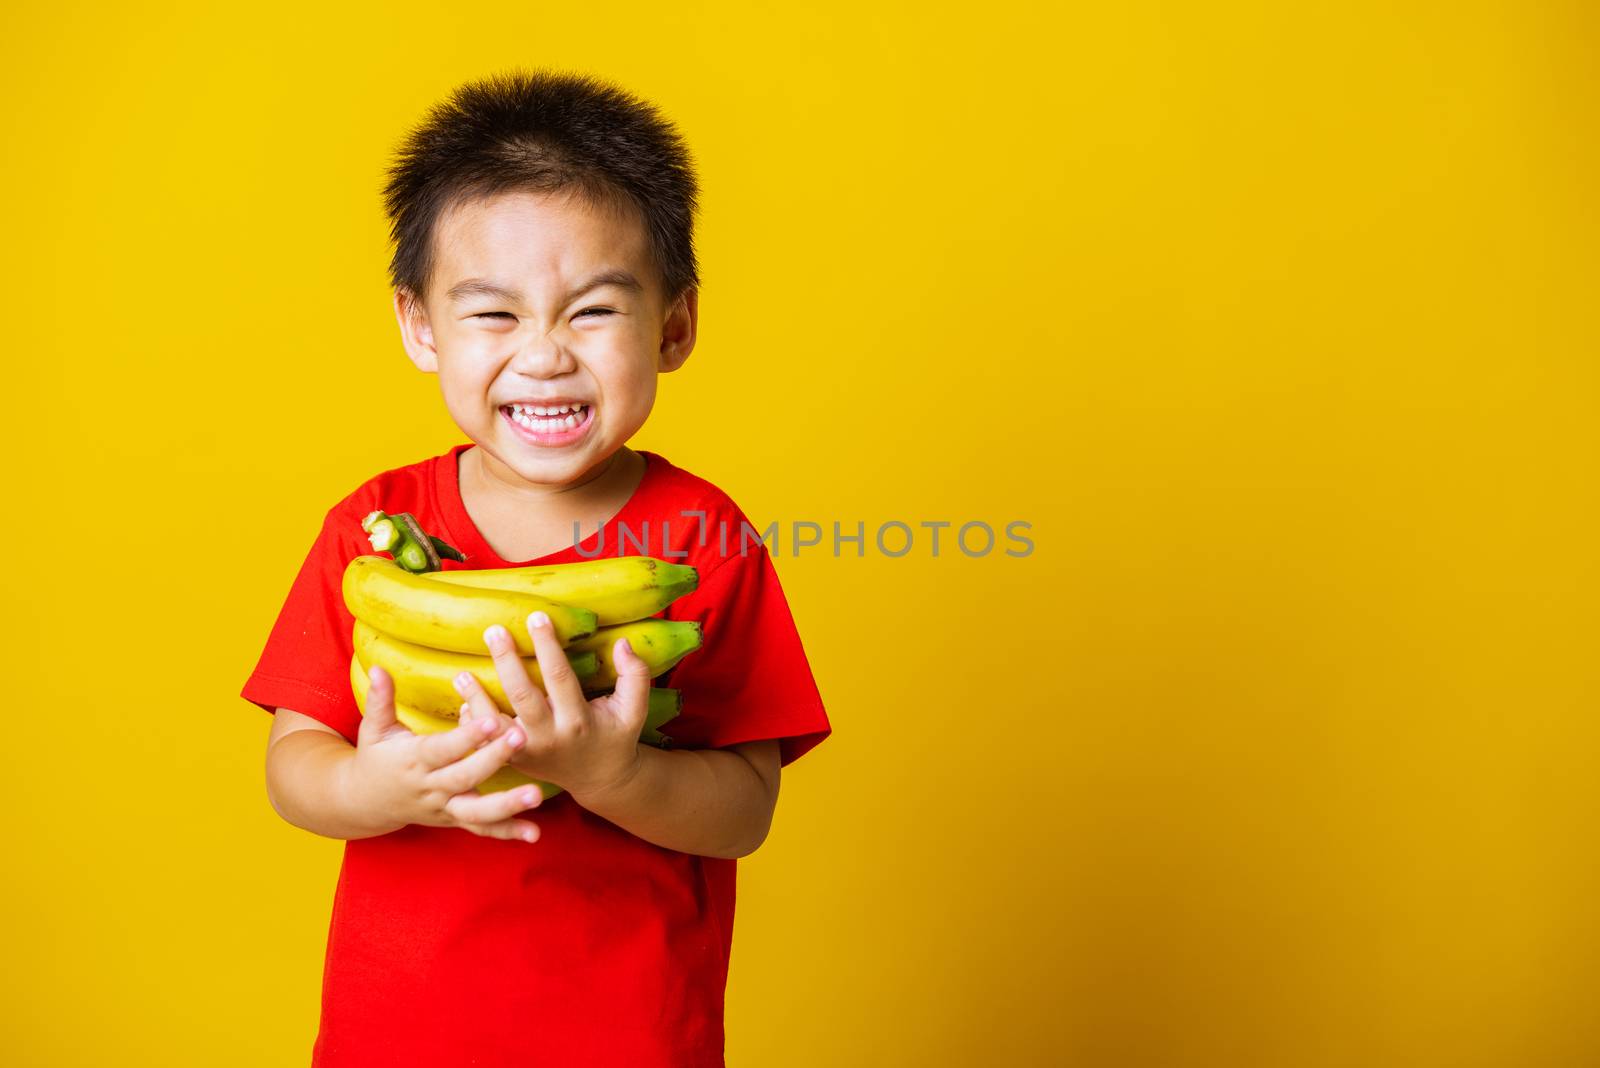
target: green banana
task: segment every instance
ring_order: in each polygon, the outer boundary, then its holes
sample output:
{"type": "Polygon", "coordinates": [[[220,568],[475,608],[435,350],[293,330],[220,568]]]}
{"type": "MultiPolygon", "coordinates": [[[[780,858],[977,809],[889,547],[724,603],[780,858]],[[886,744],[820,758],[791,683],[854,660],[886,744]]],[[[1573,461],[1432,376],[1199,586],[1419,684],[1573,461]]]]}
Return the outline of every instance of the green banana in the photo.
{"type": "Polygon", "coordinates": [[[659,727],[680,714],[682,706],[682,692],[673,688],[650,687],[648,697],[646,716],[640,739],[644,744],[660,747],[668,747],[671,742],[670,737],[662,734],[659,727]]]}
{"type": "Polygon", "coordinates": [[[525,620],[535,610],[545,611],[563,645],[593,633],[599,624],[594,611],[564,604],[527,592],[454,586],[406,571],[392,559],[364,554],[351,559],[342,578],[343,600],[353,616],[373,627],[410,643],[468,654],[487,654],[483,632],[494,623],[506,627],[521,655],[532,656],[534,651],[525,620]]]}
{"type": "Polygon", "coordinates": [[[579,606],[595,612],[600,626],[610,626],[654,616],[677,598],[697,588],[699,575],[694,567],[645,556],[630,556],[507,569],[432,571],[425,573],[429,580],[473,587],[532,593],[563,604],[579,606]]]}

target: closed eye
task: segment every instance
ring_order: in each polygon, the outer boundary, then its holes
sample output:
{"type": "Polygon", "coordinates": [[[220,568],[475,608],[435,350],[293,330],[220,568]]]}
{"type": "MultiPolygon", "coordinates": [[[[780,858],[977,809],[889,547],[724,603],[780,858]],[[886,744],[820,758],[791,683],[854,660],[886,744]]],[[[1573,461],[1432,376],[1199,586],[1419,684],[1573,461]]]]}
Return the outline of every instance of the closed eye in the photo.
{"type": "MultiPolygon", "coordinates": [[[[491,313],[477,313],[471,317],[478,318],[491,318],[498,317],[515,318],[511,313],[499,312],[491,313]]],[[[593,312],[602,315],[616,314],[613,309],[603,308],[589,308],[579,313],[579,317],[593,312]]]]}

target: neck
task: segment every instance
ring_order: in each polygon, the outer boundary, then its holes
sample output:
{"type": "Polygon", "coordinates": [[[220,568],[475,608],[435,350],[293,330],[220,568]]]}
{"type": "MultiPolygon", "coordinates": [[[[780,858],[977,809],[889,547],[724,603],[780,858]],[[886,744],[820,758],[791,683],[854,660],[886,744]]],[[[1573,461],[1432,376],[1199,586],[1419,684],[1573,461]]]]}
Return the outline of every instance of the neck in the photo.
{"type": "Polygon", "coordinates": [[[493,499],[515,502],[542,509],[581,509],[591,502],[609,499],[624,487],[630,488],[636,484],[644,466],[643,456],[624,446],[573,482],[556,485],[542,485],[528,482],[481,447],[475,445],[466,450],[462,458],[463,475],[493,499]]]}

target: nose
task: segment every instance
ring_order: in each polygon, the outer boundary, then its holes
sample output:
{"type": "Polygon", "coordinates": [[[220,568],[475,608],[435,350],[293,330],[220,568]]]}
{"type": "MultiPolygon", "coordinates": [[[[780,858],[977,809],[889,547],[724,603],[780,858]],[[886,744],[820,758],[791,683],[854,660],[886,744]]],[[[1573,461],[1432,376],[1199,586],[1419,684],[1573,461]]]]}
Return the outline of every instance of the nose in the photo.
{"type": "Polygon", "coordinates": [[[531,332],[514,356],[513,368],[521,373],[540,378],[556,377],[577,370],[577,362],[570,352],[556,335],[531,332]]]}

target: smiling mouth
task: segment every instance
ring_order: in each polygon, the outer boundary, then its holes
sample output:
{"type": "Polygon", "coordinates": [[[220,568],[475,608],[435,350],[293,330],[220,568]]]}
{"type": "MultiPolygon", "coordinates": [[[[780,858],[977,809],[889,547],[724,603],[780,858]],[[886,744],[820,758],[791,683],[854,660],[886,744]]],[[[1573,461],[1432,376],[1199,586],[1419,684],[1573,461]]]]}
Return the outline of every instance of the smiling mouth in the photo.
{"type": "Polygon", "coordinates": [[[520,426],[536,434],[555,434],[574,429],[587,421],[592,406],[585,404],[535,405],[514,404],[501,407],[502,412],[520,426]]]}
{"type": "Polygon", "coordinates": [[[502,406],[500,410],[504,418],[513,425],[513,433],[529,444],[543,448],[566,448],[585,439],[595,421],[595,410],[592,404],[568,401],[554,404],[518,403],[502,406]]]}

